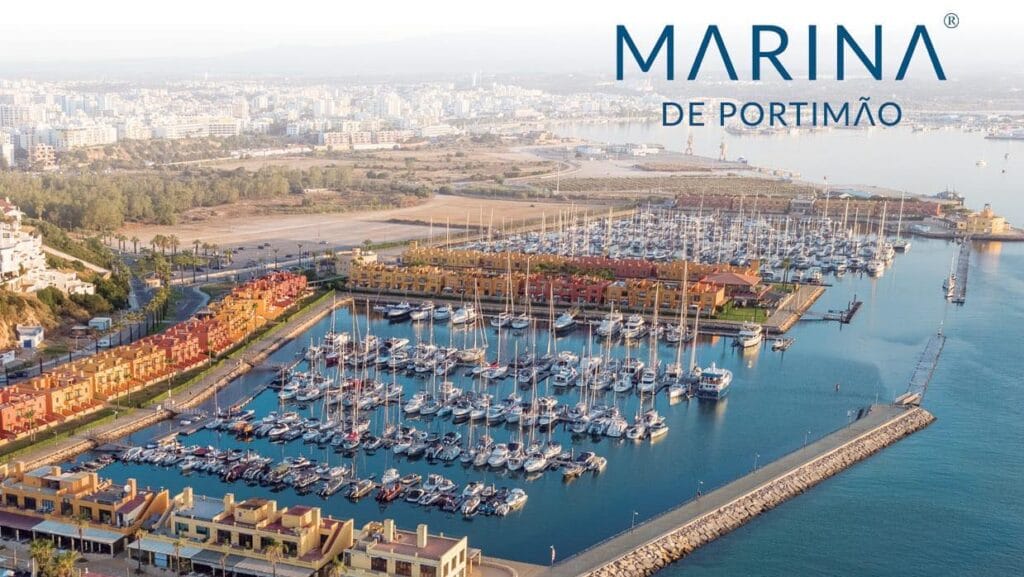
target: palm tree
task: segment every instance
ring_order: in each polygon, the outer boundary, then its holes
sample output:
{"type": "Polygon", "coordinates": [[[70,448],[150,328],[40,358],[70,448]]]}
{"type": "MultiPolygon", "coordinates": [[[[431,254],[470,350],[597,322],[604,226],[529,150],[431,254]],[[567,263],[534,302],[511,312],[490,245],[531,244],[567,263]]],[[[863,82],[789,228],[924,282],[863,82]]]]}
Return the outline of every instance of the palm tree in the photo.
{"type": "Polygon", "coordinates": [[[90,519],[83,513],[80,513],[73,518],[73,522],[77,530],[79,541],[79,552],[84,554],[84,531],[90,519]]]}
{"type": "Polygon", "coordinates": [[[176,256],[178,249],[181,243],[179,238],[175,235],[168,235],[167,242],[171,249],[172,253],[172,258],[176,256]]]}
{"type": "Polygon", "coordinates": [[[138,254],[138,245],[140,241],[140,239],[136,236],[132,236],[130,240],[130,241],[133,245],[133,252],[134,254],[138,254]]]}
{"type": "Polygon", "coordinates": [[[344,574],[345,566],[338,558],[335,558],[327,565],[326,570],[324,577],[340,577],[344,574]]]}
{"type": "Polygon", "coordinates": [[[34,441],[36,437],[35,421],[36,413],[36,409],[28,409],[24,414],[24,418],[29,421],[29,428],[32,433],[32,440],[34,441]]]}
{"type": "Polygon", "coordinates": [[[176,539],[173,544],[173,548],[175,561],[175,570],[176,574],[181,574],[181,561],[180,554],[183,543],[181,539],[176,539]]]}
{"type": "Polygon", "coordinates": [[[142,560],[143,554],[142,547],[143,539],[149,534],[145,529],[140,527],[136,532],[135,535],[138,545],[138,565],[136,571],[137,575],[143,573],[142,564],[142,560]]]}
{"type": "Polygon", "coordinates": [[[264,541],[264,554],[267,560],[272,565],[272,573],[273,577],[277,577],[276,569],[278,563],[283,556],[284,550],[283,545],[279,542],[273,539],[264,541]]]}
{"type": "Polygon", "coordinates": [[[53,559],[50,572],[44,572],[45,577],[73,577],[76,572],[76,565],[80,556],[76,551],[67,551],[57,554],[53,559]]]}
{"type": "Polygon", "coordinates": [[[46,573],[48,566],[52,563],[55,550],[53,542],[48,539],[37,538],[32,541],[29,548],[30,556],[40,573],[46,573]]]}

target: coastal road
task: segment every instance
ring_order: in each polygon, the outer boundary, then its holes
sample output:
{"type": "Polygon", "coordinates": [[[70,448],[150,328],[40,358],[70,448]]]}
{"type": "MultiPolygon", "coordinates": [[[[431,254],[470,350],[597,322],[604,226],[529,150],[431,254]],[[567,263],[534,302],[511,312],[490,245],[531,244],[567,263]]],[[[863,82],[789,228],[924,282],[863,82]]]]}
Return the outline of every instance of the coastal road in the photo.
{"type": "Polygon", "coordinates": [[[894,418],[904,413],[904,408],[887,405],[875,405],[867,415],[847,426],[717,489],[698,497],[562,561],[552,566],[542,573],[540,577],[576,577],[598,568],[705,515],[714,511],[780,477],[886,424],[894,418]]]}

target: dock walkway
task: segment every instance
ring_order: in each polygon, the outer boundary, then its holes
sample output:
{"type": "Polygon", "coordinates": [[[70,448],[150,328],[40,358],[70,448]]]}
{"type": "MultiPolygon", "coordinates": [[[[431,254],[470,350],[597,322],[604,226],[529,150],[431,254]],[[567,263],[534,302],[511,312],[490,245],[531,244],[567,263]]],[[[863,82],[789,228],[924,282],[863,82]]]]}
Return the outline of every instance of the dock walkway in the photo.
{"type": "Polygon", "coordinates": [[[718,489],[689,501],[625,532],[621,533],[564,560],[550,567],[542,577],[574,577],[587,574],[603,568],[627,555],[670,536],[677,531],[725,508],[739,499],[750,495],[812,463],[864,437],[882,429],[906,416],[912,411],[924,411],[887,405],[875,405],[864,417],[833,433],[760,468],[718,489]]]}

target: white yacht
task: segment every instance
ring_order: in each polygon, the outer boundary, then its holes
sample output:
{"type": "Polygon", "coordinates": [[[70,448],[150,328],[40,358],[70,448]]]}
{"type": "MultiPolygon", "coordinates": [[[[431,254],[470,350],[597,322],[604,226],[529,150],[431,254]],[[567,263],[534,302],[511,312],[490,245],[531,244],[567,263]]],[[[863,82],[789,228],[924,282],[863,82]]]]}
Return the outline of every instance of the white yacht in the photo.
{"type": "Polygon", "coordinates": [[[747,322],[742,324],[739,332],[736,338],[736,343],[740,346],[746,348],[759,346],[763,339],[763,330],[761,325],[747,322]]]}
{"type": "Polygon", "coordinates": [[[632,314],[628,319],[622,329],[622,337],[628,339],[636,339],[641,337],[646,333],[647,329],[646,322],[642,316],[638,314],[632,314]]]}
{"type": "Polygon", "coordinates": [[[723,368],[718,368],[713,362],[710,367],[699,369],[698,379],[697,396],[702,399],[719,400],[725,397],[732,382],[733,375],[730,370],[723,368]]]}
{"type": "Polygon", "coordinates": [[[475,308],[471,306],[465,306],[454,311],[451,315],[451,322],[455,325],[471,323],[477,319],[477,312],[475,308]]]}
{"type": "Polygon", "coordinates": [[[611,337],[615,335],[622,329],[623,317],[622,313],[613,310],[604,317],[595,332],[600,336],[605,337],[611,337]]]}

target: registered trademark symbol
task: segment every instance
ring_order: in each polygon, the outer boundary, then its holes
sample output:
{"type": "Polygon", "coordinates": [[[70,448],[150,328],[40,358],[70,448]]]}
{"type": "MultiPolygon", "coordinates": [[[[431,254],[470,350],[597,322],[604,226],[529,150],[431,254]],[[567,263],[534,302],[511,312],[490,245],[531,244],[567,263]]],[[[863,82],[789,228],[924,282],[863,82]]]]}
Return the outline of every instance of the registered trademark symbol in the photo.
{"type": "Polygon", "coordinates": [[[947,28],[952,29],[959,27],[959,16],[955,13],[951,12],[944,15],[944,24],[947,28]]]}

